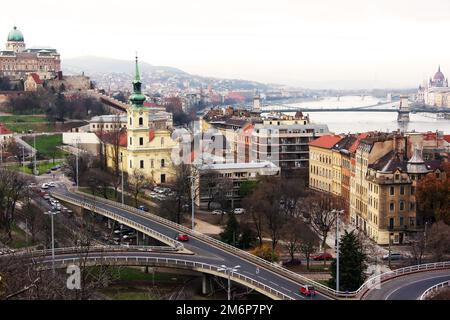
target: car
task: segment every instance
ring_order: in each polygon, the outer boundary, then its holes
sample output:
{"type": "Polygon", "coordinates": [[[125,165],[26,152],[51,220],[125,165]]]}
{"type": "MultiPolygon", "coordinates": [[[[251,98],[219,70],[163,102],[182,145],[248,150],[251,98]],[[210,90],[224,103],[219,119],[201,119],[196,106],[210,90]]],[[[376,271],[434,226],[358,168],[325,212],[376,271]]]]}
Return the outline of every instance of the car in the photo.
{"type": "Polygon", "coordinates": [[[150,194],[150,198],[155,199],[157,199],[158,198],[158,194],[154,192],[151,192],[150,194]]]}
{"type": "Polygon", "coordinates": [[[45,189],[43,190],[49,189],[49,185],[47,183],[43,183],[45,184],[42,184],[41,189],[45,189]]]}
{"type": "MultiPolygon", "coordinates": [[[[403,259],[403,255],[400,253],[390,253],[390,259],[393,260],[401,260],[403,259]]],[[[389,260],[389,254],[387,254],[383,256],[383,260],[389,260]]]]}
{"type": "Polygon", "coordinates": [[[51,174],[52,173],[51,170],[47,170],[46,173],[47,174],[51,174]]]}
{"type": "Polygon", "coordinates": [[[222,215],[226,214],[226,212],[221,210],[216,210],[212,211],[212,214],[215,215],[222,215]]]}
{"type": "Polygon", "coordinates": [[[55,182],[51,182],[47,184],[49,185],[47,186],[52,187],[56,187],[57,186],[55,182]]]}
{"type": "Polygon", "coordinates": [[[55,166],[51,168],[51,171],[56,171],[60,168],[56,166],[55,166]]]}
{"type": "Polygon", "coordinates": [[[319,254],[312,257],[313,260],[315,261],[332,260],[333,258],[333,256],[331,254],[327,253],[321,253],[323,254],[319,254]]]}
{"type": "Polygon", "coordinates": [[[188,235],[184,234],[178,234],[175,239],[182,242],[186,242],[190,240],[189,239],[188,235]]]}
{"type": "Polygon", "coordinates": [[[142,211],[148,212],[150,210],[145,206],[142,205],[137,208],[142,211]]]}
{"type": "Polygon", "coordinates": [[[245,209],[241,208],[238,208],[234,209],[233,213],[236,215],[244,214],[245,213],[245,209]]]}
{"type": "Polygon", "coordinates": [[[299,290],[301,295],[312,297],[316,295],[316,292],[314,287],[310,285],[302,285],[299,290]]]}
{"type": "Polygon", "coordinates": [[[48,200],[50,199],[50,196],[47,194],[46,193],[43,197],[43,199],[48,200]]]}

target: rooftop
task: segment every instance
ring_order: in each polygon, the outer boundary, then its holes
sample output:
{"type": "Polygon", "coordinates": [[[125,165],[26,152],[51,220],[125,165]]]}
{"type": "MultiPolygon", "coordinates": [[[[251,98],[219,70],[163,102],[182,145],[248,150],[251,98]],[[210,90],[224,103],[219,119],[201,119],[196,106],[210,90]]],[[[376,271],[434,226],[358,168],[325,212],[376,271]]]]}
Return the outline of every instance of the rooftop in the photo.
{"type": "Polygon", "coordinates": [[[323,148],[330,149],[338,143],[342,138],[341,136],[335,135],[325,135],[321,137],[310,142],[309,144],[310,146],[323,148]]]}

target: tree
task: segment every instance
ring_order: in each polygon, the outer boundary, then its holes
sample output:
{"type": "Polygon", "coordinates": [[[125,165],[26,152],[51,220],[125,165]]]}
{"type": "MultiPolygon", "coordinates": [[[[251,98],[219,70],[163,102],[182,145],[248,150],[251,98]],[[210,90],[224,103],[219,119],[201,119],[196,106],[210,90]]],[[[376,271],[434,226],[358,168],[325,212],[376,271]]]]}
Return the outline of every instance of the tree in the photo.
{"type": "Polygon", "coordinates": [[[422,217],[423,222],[430,220],[443,221],[450,226],[450,163],[443,163],[443,171],[438,178],[434,172],[429,174],[418,182],[416,195],[418,206],[418,210],[422,217]]]}
{"type": "Polygon", "coordinates": [[[450,226],[442,221],[438,221],[440,222],[435,223],[430,227],[426,237],[427,237],[426,241],[427,249],[431,254],[435,262],[440,262],[444,260],[446,255],[450,253],[450,226]]]}
{"type": "Polygon", "coordinates": [[[300,247],[300,235],[299,231],[301,222],[296,218],[291,218],[288,222],[284,227],[282,231],[282,237],[285,246],[290,256],[290,262],[293,263],[295,259],[295,254],[299,251],[300,247]]]}
{"type": "Polygon", "coordinates": [[[413,236],[411,237],[410,242],[410,246],[409,246],[413,263],[414,265],[418,265],[422,264],[422,260],[425,253],[426,247],[426,238],[424,233],[420,232],[418,232],[413,236]]]}
{"type": "MultiPolygon", "coordinates": [[[[192,170],[194,170],[191,166],[184,163],[182,163],[175,167],[175,180],[172,186],[172,195],[167,197],[166,199],[161,202],[160,209],[160,213],[167,218],[181,225],[182,220],[182,216],[186,208],[190,208],[192,202],[191,189],[191,177],[193,173],[192,170]]],[[[194,198],[196,193],[196,190],[194,190],[194,198]]]]}
{"type": "MultiPolygon", "coordinates": [[[[336,220],[336,213],[332,210],[340,210],[343,206],[341,199],[333,195],[322,193],[316,192],[312,194],[312,195],[304,205],[306,210],[306,214],[310,219],[311,225],[314,230],[322,239],[322,248],[325,254],[326,250],[326,241],[328,237],[329,232],[334,228],[336,220]]],[[[324,260],[324,264],[326,264],[326,260],[324,260]]]]}
{"type": "MultiPolygon", "coordinates": [[[[89,168],[91,160],[90,156],[87,154],[81,154],[78,158],[78,178],[81,182],[83,178],[88,178],[85,174],[89,168]]],[[[66,160],[68,170],[67,174],[71,177],[72,177],[75,182],[80,184],[82,184],[77,181],[77,163],[76,159],[77,159],[76,155],[70,155],[66,160]]]]}
{"type": "Polygon", "coordinates": [[[240,196],[244,198],[248,196],[255,190],[258,185],[258,181],[245,181],[240,184],[239,192],[240,196]]]}
{"type": "Polygon", "coordinates": [[[135,207],[139,206],[138,205],[138,197],[143,193],[144,189],[150,187],[150,183],[149,183],[148,179],[143,171],[139,169],[134,169],[132,174],[129,178],[128,184],[132,192],[135,207]]]}
{"type": "MultiPolygon", "coordinates": [[[[346,230],[345,233],[340,240],[340,262],[339,267],[340,291],[353,291],[359,288],[364,283],[365,279],[366,261],[367,257],[365,253],[362,245],[357,235],[353,232],[349,233],[346,230]]],[[[332,277],[329,282],[329,287],[336,288],[336,260],[333,260],[331,267],[332,277]]]]}
{"type": "Polygon", "coordinates": [[[30,180],[17,172],[11,171],[0,167],[0,227],[7,235],[8,241],[13,241],[12,232],[12,226],[15,220],[15,211],[17,202],[23,199],[26,199],[28,194],[29,189],[27,187],[30,180]]]}
{"type": "Polygon", "coordinates": [[[239,232],[238,223],[236,218],[234,214],[230,214],[228,220],[227,224],[224,230],[220,235],[222,241],[231,245],[236,246],[237,240],[239,237],[239,232]]]}

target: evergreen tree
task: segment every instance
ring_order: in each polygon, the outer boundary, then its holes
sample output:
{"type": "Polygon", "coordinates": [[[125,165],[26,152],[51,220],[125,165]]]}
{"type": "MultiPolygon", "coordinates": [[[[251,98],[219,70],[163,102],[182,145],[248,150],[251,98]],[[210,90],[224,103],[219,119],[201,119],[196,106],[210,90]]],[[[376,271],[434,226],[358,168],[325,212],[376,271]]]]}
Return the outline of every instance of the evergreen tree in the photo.
{"type": "MultiPolygon", "coordinates": [[[[340,291],[353,291],[359,288],[364,283],[365,279],[366,261],[367,257],[364,252],[362,244],[354,232],[349,233],[346,231],[344,235],[340,240],[340,263],[339,267],[340,291]]],[[[336,288],[336,258],[331,264],[332,277],[329,281],[329,286],[332,288],[336,288]]]]}
{"type": "Polygon", "coordinates": [[[238,230],[238,223],[236,218],[234,214],[230,214],[227,224],[224,231],[220,234],[221,240],[222,241],[229,244],[234,245],[237,243],[239,235],[238,230]]]}

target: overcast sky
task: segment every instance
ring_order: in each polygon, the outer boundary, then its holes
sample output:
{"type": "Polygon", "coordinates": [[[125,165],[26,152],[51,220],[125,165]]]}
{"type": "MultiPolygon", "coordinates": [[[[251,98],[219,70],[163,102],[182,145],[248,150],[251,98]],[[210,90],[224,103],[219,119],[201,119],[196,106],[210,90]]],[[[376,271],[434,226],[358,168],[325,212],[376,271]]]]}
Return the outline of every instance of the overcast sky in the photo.
{"type": "Polygon", "coordinates": [[[141,59],[152,64],[172,66],[194,74],[280,83],[297,86],[346,88],[353,87],[414,87],[434,74],[439,63],[445,75],[450,74],[450,0],[436,0],[264,0],[85,0],[61,1],[55,0],[23,0],[18,1],[2,1],[0,5],[0,36],[6,40],[7,34],[15,23],[23,33],[28,46],[45,45],[57,48],[64,58],[91,55],[131,60],[137,50],[141,59]]]}

